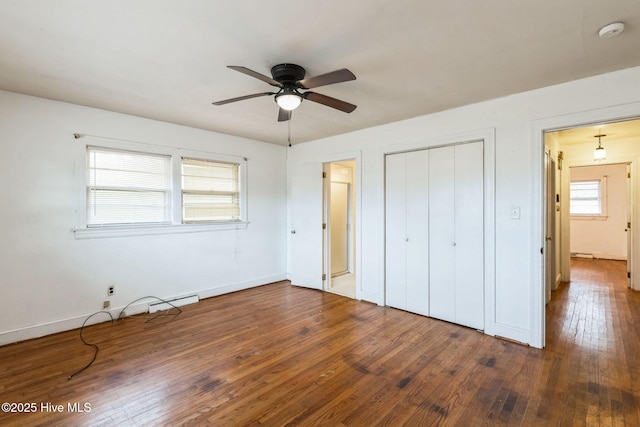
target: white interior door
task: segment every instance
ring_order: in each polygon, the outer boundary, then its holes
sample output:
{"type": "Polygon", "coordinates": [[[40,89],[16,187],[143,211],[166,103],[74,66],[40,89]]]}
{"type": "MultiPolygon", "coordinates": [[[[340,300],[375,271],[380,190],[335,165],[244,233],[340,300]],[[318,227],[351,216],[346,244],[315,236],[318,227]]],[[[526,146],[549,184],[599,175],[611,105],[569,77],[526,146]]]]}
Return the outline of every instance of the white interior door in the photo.
{"type": "Polygon", "coordinates": [[[406,153],[386,155],[385,198],[385,256],[386,260],[385,277],[385,305],[401,309],[406,309],[406,277],[407,273],[406,266],[406,189],[406,153]]]}
{"type": "Polygon", "coordinates": [[[555,172],[556,164],[549,152],[545,152],[545,184],[546,200],[545,205],[546,209],[545,226],[546,230],[544,250],[545,254],[545,300],[548,304],[551,299],[551,292],[555,287],[556,274],[555,231],[555,219],[556,215],[555,208],[556,205],[555,200],[556,189],[555,188],[555,172]]]}
{"type": "Polygon", "coordinates": [[[429,240],[429,298],[430,302],[429,313],[433,317],[452,322],[456,322],[455,259],[455,221],[454,214],[455,190],[454,147],[443,147],[430,150],[429,159],[429,240]]]}
{"type": "Polygon", "coordinates": [[[317,289],[322,289],[323,250],[322,227],[322,213],[323,205],[322,196],[323,190],[322,163],[304,163],[292,165],[289,184],[290,188],[291,225],[290,234],[290,255],[291,263],[289,276],[292,284],[317,289]]]}
{"type": "Polygon", "coordinates": [[[349,272],[349,243],[350,191],[350,184],[343,182],[331,182],[330,201],[330,225],[331,247],[331,274],[335,275],[349,272]]]}
{"type": "Polygon", "coordinates": [[[455,281],[456,323],[482,330],[484,329],[484,221],[483,142],[475,142],[455,146],[455,196],[454,207],[455,229],[455,281]]]}
{"type": "Polygon", "coordinates": [[[631,166],[629,163],[627,166],[627,226],[625,230],[626,231],[627,245],[627,284],[628,288],[632,288],[632,280],[631,278],[632,274],[632,261],[633,257],[632,248],[632,230],[631,230],[633,214],[632,213],[632,204],[633,198],[631,176],[631,166]]]}
{"type": "Polygon", "coordinates": [[[407,153],[406,162],[406,251],[406,287],[407,291],[406,310],[423,315],[429,315],[429,226],[428,222],[429,206],[429,150],[421,150],[407,153]]]}

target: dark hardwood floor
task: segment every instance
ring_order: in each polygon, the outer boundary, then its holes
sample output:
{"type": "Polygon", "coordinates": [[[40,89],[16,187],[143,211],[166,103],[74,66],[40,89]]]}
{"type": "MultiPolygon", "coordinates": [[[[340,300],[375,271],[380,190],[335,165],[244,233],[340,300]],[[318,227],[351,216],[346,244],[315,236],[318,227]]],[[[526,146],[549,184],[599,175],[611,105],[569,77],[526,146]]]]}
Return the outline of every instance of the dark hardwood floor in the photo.
{"type": "Polygon", "coordinates": [[[184,307],[182,315],[144,322],[145,315],[85,328],[85,338],[101,346],[96,363],[70,380],[66,377],[92,359],[92,348],[82,345],[77,330],[1,347],[0,401],[34,405],[35,413],[0,413],[0,425],[133,425],[194,425],[235,426],[251,425],[360,426],[445,426],[640,426],[640,294],[626,289],[624,262],[574,259],[573,282],[562,285],[547,308],[547,348],[540,350],[486,336],[473,330],[416,315],[313,290],[293,287],[283,282],[209,299],[184,307]],[[86,409],[91,411],[71,413],[69,406],[86,409]]]}

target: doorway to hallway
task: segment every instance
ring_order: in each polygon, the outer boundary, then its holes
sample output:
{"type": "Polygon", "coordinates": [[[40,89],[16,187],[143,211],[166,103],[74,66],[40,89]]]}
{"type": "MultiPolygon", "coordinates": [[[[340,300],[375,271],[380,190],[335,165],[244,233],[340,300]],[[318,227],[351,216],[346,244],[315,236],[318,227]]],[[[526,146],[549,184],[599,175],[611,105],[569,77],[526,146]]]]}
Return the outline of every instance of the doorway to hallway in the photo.
{"type": "Polygon", "coordinates": [[[324,290],[352,298],[356,298],[355,241],[356,201],[356,163],[353,159],[324,163],[324,231],[325,252],[324,273],[324,290]]]}

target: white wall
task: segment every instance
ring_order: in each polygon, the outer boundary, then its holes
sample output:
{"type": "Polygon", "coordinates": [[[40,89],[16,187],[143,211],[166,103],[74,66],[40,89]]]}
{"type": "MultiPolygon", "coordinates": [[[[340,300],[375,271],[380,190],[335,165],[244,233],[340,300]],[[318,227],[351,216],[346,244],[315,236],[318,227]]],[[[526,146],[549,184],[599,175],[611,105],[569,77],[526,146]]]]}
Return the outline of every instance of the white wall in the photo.
{"type": "Polygon", "coordinates": [[[286,270],[286,151],[285,147],[80,106],[0,91],[0,236],[0,290],[0,344],[79,326],[87,315],[100,310],[109,284],[115,284],[116,292],[111,299],[112,308],[122,307],[134,299],[149,295],[167,298],[197,293],[204,297],[284,279],[286,270]],[[244,230],[231,230],[197,233],[76,240],[71,230],[75,225],[80,177],[74,163],[78,141],[72,137],[72,133],[83,133],[248,158],[249,226],[244,230]]]}
{"type": "MultiPolygon", "coordinates": [[[[493,333],[537,346],[543,345],[544,327],[541,265],[542,213],[541,179],[543,143],[539,127],[568,125],[577,120],[597,119],[610,113],[609,108],[624,105],[640,114],[640,67],[563,84],[451,110],[294,146],[290,152],[289,165],[320,161],[347,152],[361,152],[361,160],[357,167],[361,174],[361,264],[361,298],[380,304],[384,302],[384,153],[398,147],[425,147],[438,144],[445,140],[453,140],[489,130],[495,130],[495,235],[488,235],[487,239],[495,239],[495,282],[485,284],[488,289],[495,292],[495,308],[486,313],[488,324],[493,333]],[[521,220],[509,219],[510,206],[521,206],[521,220]]],[[[352,115],[369,106],[361,105],[352,115]]]]}
{"type": "Polygon", "coordinates": [[[627,260],[627,240],[626,231],[628,205],[627,190],[627,165],[622,164],[583,167],[574,167],[570,169],[570,177],[571,181],[597,180],[606,177],[606,215],[602,217],[581,217],[577,216],[571,217],[570,242],[570,253],[590,254],[597,258],[627,260]]]}

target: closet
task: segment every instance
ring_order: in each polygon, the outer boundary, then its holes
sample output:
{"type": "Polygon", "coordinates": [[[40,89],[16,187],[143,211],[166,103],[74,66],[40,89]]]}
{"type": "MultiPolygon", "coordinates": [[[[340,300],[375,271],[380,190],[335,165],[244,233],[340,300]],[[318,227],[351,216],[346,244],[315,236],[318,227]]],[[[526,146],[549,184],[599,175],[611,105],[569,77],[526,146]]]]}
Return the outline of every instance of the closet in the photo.
{"type": "Polygon", "coordinates": [[[385,200],[386,242],[386,305],[479,329],[484,329],[484,203],[483,142],[479,141],[417,151],[387,155],[386,160],[385,200]]]}

